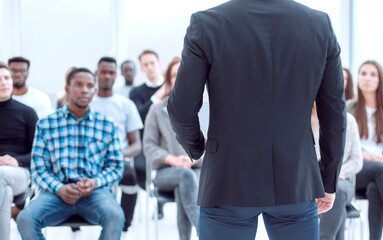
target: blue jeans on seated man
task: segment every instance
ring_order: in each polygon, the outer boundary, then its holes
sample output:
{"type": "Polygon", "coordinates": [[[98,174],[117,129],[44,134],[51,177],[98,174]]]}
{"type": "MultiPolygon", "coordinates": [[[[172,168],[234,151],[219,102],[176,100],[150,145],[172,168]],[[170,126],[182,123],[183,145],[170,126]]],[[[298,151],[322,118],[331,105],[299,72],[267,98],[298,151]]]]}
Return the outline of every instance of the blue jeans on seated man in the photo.
{"type": "Polygon", "coordinates": [[[122,209],[109,189],[101,188],[96,190],[88,197],[82,197],[73,205],[63,202],[60,197],[50,192],[43,192],[36,197],[19,215],[17,220],[18,229],[22,238],[28,240],[38,240],[45,239],[42,233],[42,228],[59,224],[71,216],[76,214],[81,216],[89,222],[93,224],[101,225],[102,231],[99,239],[115,240],[119,240],[125,219],[122,209]]]}
{"type": "Polygon", "coordinates": [[[242,207],[228,206],[206,207],[201,207],[200,211],[199,228],[200,240],[231,240],[235,239],[246,240],[254,240],[256,235],[258,220],[258,216],[262,213],[266,229],[270,240],[319,240],[319,232],[317,206],[315,200],[300,203],[268,207],[242,207]]]}

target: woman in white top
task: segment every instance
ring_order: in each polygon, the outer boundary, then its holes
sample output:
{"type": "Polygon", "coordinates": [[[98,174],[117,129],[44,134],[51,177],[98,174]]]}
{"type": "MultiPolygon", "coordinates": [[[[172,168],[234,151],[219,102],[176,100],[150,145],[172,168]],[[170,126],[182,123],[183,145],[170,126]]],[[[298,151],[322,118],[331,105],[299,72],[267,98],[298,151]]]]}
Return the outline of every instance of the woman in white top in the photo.
{"type": "Polygon", "coordinates": [[[359,70],[358,81],[358,97],[349,101],[347,105],[348,111],[354,115],[357,121],[359,129],[364,162],[362,171],[357,174],[356,183],[356,192],[360,194],[365,194],[369,202],[369,221],[370,239],[381,239],[383,224],[383,73],[381,65],[375,61],[366,61],[361,66],[359,70]]]}

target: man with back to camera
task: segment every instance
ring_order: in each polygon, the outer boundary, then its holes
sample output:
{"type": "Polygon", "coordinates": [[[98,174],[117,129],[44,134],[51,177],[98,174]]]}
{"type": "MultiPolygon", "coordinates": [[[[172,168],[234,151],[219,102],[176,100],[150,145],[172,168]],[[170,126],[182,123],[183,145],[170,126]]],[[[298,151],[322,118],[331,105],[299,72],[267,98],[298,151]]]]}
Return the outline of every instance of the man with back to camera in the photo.
{"type": "MultiPolygon", "coordinates": [[[[149,110],[150,106],[154,103],[161,101],[164,97],[166,93],[166,86],[162,84],[164,83],[164,79],[161,73],[161,65],[159,61],[159,58],[157,53],[151,50],[144,50],[139,57],[140,63],[140,67],[141,71],[145,73],[146,77],[144,84],[134,88],[130,93],[130,98],[136,105],[140,115],[143,123],[145,122],[146,116],[149,110]]],[[[138,183],[142,188],[145,188],[146,178],[146,162],[145,157],[142,151],[139,155],[134,158],[134,166],[136,170],[138,183]]],[[[143,128],[140,133],[141,133],[141,139],[143,135],[143,128]]]]}
{"type": "Polygon", "coordinates": [[[115,93],[119,94],[127,98],[130,98],[130,93],[133,88],[134,80],[136,73],[136,67],[133,61],[131,60],[125,60],[121,65],[121,73],[124,78],[124,85],[115,89],[115,93]]]}
{"type": "Polygon", "coordinates": [[[119,132],[119,137],[123,154],[125,159],[123,179],[122,177],[120,184],[122,190],[121,203],[125,216],[125,222],[123,230],[125,236],[132,221],[137,198],[137,192],[138,188],[136,184],[136,176],[134,168],[132,166],[131,158],[139,154],[141,150],[141,142],[139,130],[143,128],[143,125],[135,104],[128,98],[113,93],[113,87],[116,77],[117,67],[117,63],[115,59],[110,57],[102,57],[97,64],[96,77],[97,75],[99,89],[97,94],[93,99],[90,105],[94,111],[104,114],[112,119],[119,132]]]}
{"type": "Polygon", "coordinates": [[[32,149],[31,168],[31,174],[34,181],[42,191],[19,215],[17,223],[22,239],[45,239],[41,232],[42,228],[59,224],[71,216],[76,214],[81,216],[89,222],[94,224],[101,225],[102,229],[100,239],[119,240],[124,222],[124,215],[110,188],[122,178],[124,164],[122,153],[116,129],[112,121],[104,115],[93,111],[88,105],[96,92],[95,84],[96,80],[94,74],[85,68],[76,68],[68,74],[65,88],[67,95],[68,103],[55,112],[39,120],[36,126],[35,137],[32,149]]]}
{"type": "Polygon", "coordinates": [[[26,86],[26,81],[29,75],[30,62],[28,59],[21,57],[13,57],[8,60],[8,63],[13,81],[13,98],[18,101],[24,104],[33,108],[37,113],[39,118],[47,115],[52,112],[52,108],[51,101],[48,95],[40,90],[30,86],[26,86]]]}
{"type": "Polygon", "coordinates": [[[192,159],[198,159],[206,151],[200,179],[198,202],[200,209],[200,240],[255,239],[258,215],[262,213],[269,239],[318,239],[318,214],[332,209],[344,148],[346,117],[340,49],[327,14],[309,8],[291,0],[232,0],[211,9],[193,14],[185,38],[181,64],[174,89],[169,99],[168,112],[178,140],[192,159]],[[202,104],[202,95],[205,83],[209,92],[210,112],[210,123],[206,143],[200,128],[197,114],[202,104]],[[310,121],[313,101],[316,99],[320,129],[321,164],[317,163],[310,121]]]}

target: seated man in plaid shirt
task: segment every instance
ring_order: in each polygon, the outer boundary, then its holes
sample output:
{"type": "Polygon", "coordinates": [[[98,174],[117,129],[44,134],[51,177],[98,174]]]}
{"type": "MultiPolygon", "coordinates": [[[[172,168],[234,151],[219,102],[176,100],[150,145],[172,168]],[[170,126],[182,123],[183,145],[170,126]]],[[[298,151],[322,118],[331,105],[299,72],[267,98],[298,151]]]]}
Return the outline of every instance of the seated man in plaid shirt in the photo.
{"type": "Polygon", "coordinates": [[[68,75],[65,88],[68,98],[68,104],[54,113],[40,120],[36,126],[35,137],[32,149],[31,171],[34,182],[44,191],[24,209],[18,217],[18,228],[23,239],[33,240],[38,239],[45,239],[40,230],[47,226],[57,225],[73,215],[80,215],[91,223],[101,225],[103,229],[101,233],[100,239],[119,240],[124,222],[124,214],[111,191],[112,185],[119,182],[123,174],[123,157],[118,138],[117,130],[111,121],[103,115],[94,112],[88,107],[96,91],[94,74],[85,68],[76,68],[68,75]]]}

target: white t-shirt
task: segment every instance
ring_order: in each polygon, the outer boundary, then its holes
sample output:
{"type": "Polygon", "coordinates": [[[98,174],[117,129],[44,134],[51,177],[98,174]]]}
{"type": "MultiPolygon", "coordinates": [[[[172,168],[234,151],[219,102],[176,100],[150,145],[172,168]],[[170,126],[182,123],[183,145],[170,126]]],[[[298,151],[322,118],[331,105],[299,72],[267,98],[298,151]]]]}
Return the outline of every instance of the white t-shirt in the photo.
{"type": "Polygon", "coordinates": [[[361,142],[362,149],[363,153],[374,154],[383,154],[383,143],[379,143],[379,144],[376,143],[375,132],[375,120],[373,116],[376,110],[376,108],[365,107],[367,115],[368,135],[368,139],[362,138],[360,142],[361,142]]]}
{"type": "Polygon", "coordinates": [[[129,98],[130,98],[130,92],[133,88],[133,86],[128,86],[124,85],[124,86],[119,87],[114,90],[113,89],[114,93],[116,93],[124,97],[129,98]]]}
{"type": "Polygon", "coordinates": [[[129,145],[127,137],[127,133],[142,129],[144,127],[137,109],[135,105],[131,100],[121,96],[117,94],[113,94],[112,96],[108,97],[104,97],[94,96],[92,102],[89,104],[93,111],[101,113],[107,116],[113,120],[115,125],[118,129],[119,138],[122,148],[126,148],[129,145]]]}
{"type": "Polygon", "coordinates": [[[43,117],[53,112],[52,108],[51,101],[48,95],[40,90],[30,86],[28,86],[28,90],[27,90],[26,94],[19,96],[13,95],[12,98],[34,109],[36,112],[39,118],[43,117]]]}

